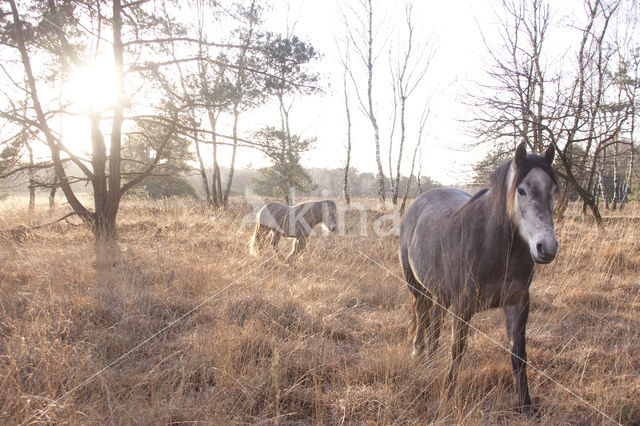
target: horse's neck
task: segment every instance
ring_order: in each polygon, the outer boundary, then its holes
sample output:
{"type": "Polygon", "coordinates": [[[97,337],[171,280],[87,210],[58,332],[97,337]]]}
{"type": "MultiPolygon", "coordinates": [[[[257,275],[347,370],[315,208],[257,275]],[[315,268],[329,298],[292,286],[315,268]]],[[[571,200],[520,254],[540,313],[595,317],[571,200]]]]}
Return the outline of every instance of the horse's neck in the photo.
{"type": "MultiPolygon", "coordinates": [[[[479,217],[483,220],[471,221],[484,235],[486,241],[513,241],[516,231],[508,214],[506,206],[493,197],[487,197],[475,203],[473,210],[468,213],[473,217],[479,217]]],[[[511,242],[508,247],[511,247],[511,242]]]]}
{"type": "Polygon", "coordinates": [[[315,211],[316,205],[308,207],[305,203],[288,207],[287,214],[293,219],[297,221],[302,219],[312,228],[322,221],[322,214],[318,215],[315,211]],[[300,210],[302,210],[302,214],[300,216],[300,210]]]}
{"type": "Polygon", "coordinates": [[[317,209],[320,208],[321,210],[321,205],[314,203],[307,211],[305,214],[305,218],[310,227],[312,227],[312,228],[321,222],[322,222],[322,214],[318,214],[317,209]]]}

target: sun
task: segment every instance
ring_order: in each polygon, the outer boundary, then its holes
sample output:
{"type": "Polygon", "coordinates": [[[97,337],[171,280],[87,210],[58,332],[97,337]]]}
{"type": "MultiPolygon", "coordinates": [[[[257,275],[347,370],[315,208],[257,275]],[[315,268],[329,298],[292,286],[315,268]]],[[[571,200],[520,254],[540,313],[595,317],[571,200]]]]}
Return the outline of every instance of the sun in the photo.
{"type": "Polygon", "coordinates": [[[103,111],[113,106],[116,94],[115,73],[115,67],[112,60],[106,56],[102,55],[88,63],[75,69],[68,83],[68,91],[71,101],[84,109],[92,111],[103,111]]]}

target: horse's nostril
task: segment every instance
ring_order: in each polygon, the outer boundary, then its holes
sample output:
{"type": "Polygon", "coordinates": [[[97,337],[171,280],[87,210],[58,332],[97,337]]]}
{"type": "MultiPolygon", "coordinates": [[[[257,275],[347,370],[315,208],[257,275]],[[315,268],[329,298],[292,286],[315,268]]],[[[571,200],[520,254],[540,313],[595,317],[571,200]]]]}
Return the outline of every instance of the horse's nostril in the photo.
{"type": "Polygon", "coordinates": [[[536,247],[538,254],[544,256],[544,247],[542,243],[538,243],[536,246],[536,247]]]}

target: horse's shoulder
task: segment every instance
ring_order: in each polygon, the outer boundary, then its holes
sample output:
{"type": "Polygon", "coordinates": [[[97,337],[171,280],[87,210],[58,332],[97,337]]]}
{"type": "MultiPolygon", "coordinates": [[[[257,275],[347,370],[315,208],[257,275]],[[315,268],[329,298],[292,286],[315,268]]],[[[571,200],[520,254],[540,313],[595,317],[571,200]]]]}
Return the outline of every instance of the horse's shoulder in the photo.
{"type": "Polygon", "coordinates": [[[427,191],[415,200],[405,214],[401,228],[401,234],[406,234],[405,238],[411,238],[416,232],[421,233],[427,232],[431,234],[436,233],[444,232],[450,219],[472,196],[464,191],[450,188],[440,188],[427,191]]]}

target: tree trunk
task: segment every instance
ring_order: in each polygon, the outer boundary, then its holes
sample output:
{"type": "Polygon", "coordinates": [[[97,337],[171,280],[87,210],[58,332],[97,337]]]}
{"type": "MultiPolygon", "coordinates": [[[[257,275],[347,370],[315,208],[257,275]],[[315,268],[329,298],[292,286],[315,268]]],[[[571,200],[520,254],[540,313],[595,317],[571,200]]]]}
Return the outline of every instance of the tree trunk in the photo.
{"type": "MultiPolygon", "coordinates": [[[[122,18],[121,14],[122,10],[121,0],[113,0],[113,46],[115,70],[116,95],[114,104],[109,155],[109,171],[108,182],[109,186],[107,196],[107,217],[112,218],[115,230],[115,218],[117,214],[121,197],[121,140],[122,126],[124,119],[124,64],[123,55],[124,49],[122,39],[122,18]]],[[[108,237],[115,236],[115,232],[104,234],[108,237]]]]}
{"type": "Polygon", "coordinates": [[[32,215],[35,209],[36,194],[35,189],[35,183],[30,177],[29,184],[29,196],[28,215],[32,215]]]}
{"type": "Polygon", "coordinates": [[[214,139],[213,150],[213,154],[214,158],[213,165],[213,177],[212,188],[215,187],[214,194],[214,206],[218,207],[222,204],[221,201],[222,191],[221,178],[221,174],[219,166],[217,159],[217,143],[214,139]]]}
{"type": "Polygon", "coordinates": [[[29,143],[26,144],[29,155],[29,165],[30,165],[28,173],[29,179],[28,187],[29,191],[29,197],[28,214],[32,215],[35,209],[36,192],[35,192],[36,186],[33,151],[29,143]]]}
{"type": "MultiPolygon", "coordinates": [[[[633,174],[635,154],[634,135],[635,131],[636,117],[636,86],[633,86],[633,91],[630,97],[630,104],[631,108],[630,113],[630,127],[629,132],[630,138],[629,142],[630,150],[629,166],[627,172],[626,180],[623,197],[620,206],[620,211],[624,208],[633,180],[633,174]]],[[[637,70],[636,75],[637,77],[637,70]]]]}
{"type": "Polygon", "coordinates": [[[49,196],[49,208],[52,209],[56,206],[55,199],[57,188],[58,183],[57,176],[54,175],[53,181],[52,182],[50,191],[49,196]]]}
{"type": "Polygon", "coordinates": [[[346,66],[345,67],[345,73],[343,77],[343,86],[344,94],[345,110],[347,122],[347,153],[344,172],[343,187],[343,192],[345,200],[346,206],[350,206],[351,198],[350,200],[349,183],[349,172],[351,156],[351,130],[352,126],[347,87],[346,66]]]}
{"type": "Polygon", "coordinates": [[[565,213],[568,206],[569,201],[568,196],[569,182],[565,181],[561,183],[562,187],[562,195],[559,196],[555,208],[555,214],[559,220],[564,218],[565,213]]]}
{"type": "Polygon", "coordinates": [[[36,83],[24,38],[23,28],[15,0],[10,0],[10,5],[14,22],[15,38],[16,46],[20,53],[21,59],[24,69],[32,103],[41,129],[44,134],[46,143],[49,147],[54,165],[54,169],[59,181],[61,188],[74,212],[86,222],[91,222],[91,215],[77,198],[73,192],[68,181],[63,165],[60,154],[60,149],[52,132],[43,111],[38,94],[36,83]]]}
{"type": "Polygon", "coordinates": [[[212,149],[213,171],[211,186],[211,194],[214,208],[219,208],[223,203],[223,195],[221,181],[221,175],[218,161],[217,140],[216,130],[217,124],[217,118],[214,111],[208,108],[207,113],[212,133],[212,149]]]}
{"type": "Polygon", "coordinates": [[[194,141],[196,153],[197,158],[199,166],[199,170],[201,177],[206,199],[208,205],[212,205],[213,201],[210,193],[208,180],[206,175],[206,171],[200,150],[200,143],[198,137],[198,133],[197,129],[194,133],[194,141]]]}
{"type": "Polygon", "coordinates": [[[602,218],[597,205],[594,202],[591,196],[579,183],[573,174],[572,169],[564,152],[557,149],[556,150],[561,161],[566,174],[565,177],[566,182],[574,188],[583,202],[583,206],[585,210],[588,208],[592,213],[598,225],[602,225],[602,218]]]}
{"type": "MultiPolygon", "coordinates": [[[[408,194],[410,189],[411,181],[413,177],[417,152],[420,146],[421,140],[420,136],[413,153],[411,166],[410,173],[407,183],[404,195],[400,208],[400,213],[401,215],[405,212],[407,197],[408,199],[408,194]]],[[[423,132],[421,130],[420,134],[423,132]]]]}
{"type": "Polygon", "coordinates": [[[367,44],[368,48],[367,61],[367,69],[368,73],[367,84],[368,108],[368,116],[374,131],[374,136],[375,152],[377,169],[378,191],[378,197],[381,202],[385,202],[385,177],[381,160],[379,128],[373,109],[372,89],[373,71],[373,54],[372,50],[373,46],[372,26],[373,24],[372,20],[373,14],[372,1],[368,0],[367,6],[368,8],[368,37],[367,44]]]}
{"type": "MultiPolygon", "coordinates": [[[[403,91],[401,91],[401,119],[400,117],[401,134],[396,171],[395,181],[393,185],[392,202],[396,206],[399,194],[400,172],[401,167],[402,155],[404,146],[406,129],[405,117],[406,99],[404,95],[403,91]]],[[[409,183],[408,181],[407,185],[408,187],[409,183]]]]}
{"type": "Polygon", "coordinates": [[[233,115],[234,113],[233,134],[233,139],[232,156],[230,162],[230,166],[223,198],[222,199],[222,204],[225,209],[228,207],[228,199],[231,189],[234,172],[238,141],[238,134],[237,134],[239,114],[238,105],[238,101],[234,105],[233,115]]]}
{"type": "MultiPolygon", "coordinates": [[[[625,184],[623,186],[623,191],[622,198],[620,204],[620,210],[623,210],[624,206],[625,206],[632,183],[633,170],[634,166],[635,148],[633,144],[633,136],[631,136],[629,166],[627,172],[627,176],[625,184]]],[[[631,135],[633,135],[634,125],[633,127],[634,121],[632,117],[631,135]]]]}
{"type": "Polygon", "coordinates": [[[394,178],[392,162],[393,152],[393,144],[395,132],[397,117],[397,100],[396,87],[394,83],[392,83],[393,93],[392,100],[393,98],[393,117],[391,122],[389,139],[388,158],[388,166],[390,187],[392,194],[393,192],[394,178]]]}
{"type": "MultiPolygon", "coordinates": [[[[95,238],[96,256],[96,267],[100,273],[106,267],[112,267],[122,261],[122,254],[117,241],[116,222],[116,215],[110,212],[102,212],[96,215],[93,230],[95,238]]],[[[99,284],[105,284],[103,282],[99,284]]]]}
{"type": "Polygon", "coordinates": [[[618,168],[619,145],[617,142],[614,147],[613,172],[613,197],[611,209],[616,210],[618,204],[620,199],[619,194],[620,186],[620,182],[618,168]]]}

